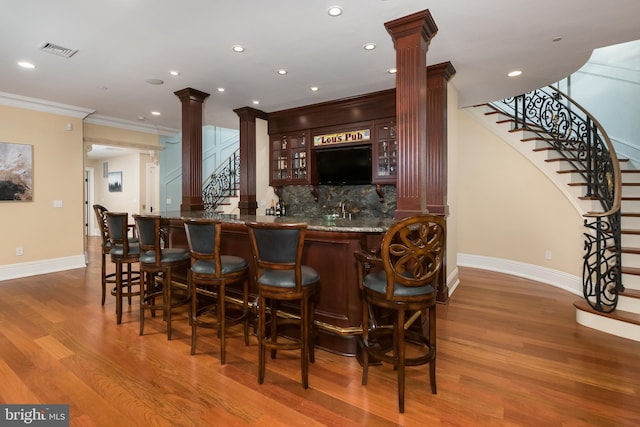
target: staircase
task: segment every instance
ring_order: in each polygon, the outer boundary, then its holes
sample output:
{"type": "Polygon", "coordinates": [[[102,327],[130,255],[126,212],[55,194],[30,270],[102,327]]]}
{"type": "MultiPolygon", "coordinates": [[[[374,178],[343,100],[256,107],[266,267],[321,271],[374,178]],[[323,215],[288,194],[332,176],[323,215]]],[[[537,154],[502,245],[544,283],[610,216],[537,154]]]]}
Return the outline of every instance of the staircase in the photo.
{"type": "MultiPolygon", "coordinates": [[[[577,131],[569,129],[579,127],[570,119],[566,122],[568,116],[581,109],[577,104],[552,106],[559,103],[568,104],[574,102],[553,88],[545,88],[530,94],[497,103],[475,107],[474,115],[497,134],[502,133],[504,139],[541,169],[585,217],[585,260],[583,278],[583,287],[585,298],[574,303],[577,323],[617,336],[640,341],[640,172],[627,160],[617,160],[615,153],[608,154],[606,146],[612,147],[603,131],[577,131]],[[585,135],[592,141],[577,141],[576,134],[585,135]],[[620,176],[620,186],[616,186],[616,176],[620,176]]],[[[599,126],[585,111],[587,125],[599,126]]]]}
{"type": "Polygon", "coordinates": [[[237,149],[226,161],[222,162],[218,168],[208,176],[203,185],[202,193],[202,197],[205,210],[216,213],[232,213],[238,205],[239,191],[239,160],[239,149],[237,149]]]}

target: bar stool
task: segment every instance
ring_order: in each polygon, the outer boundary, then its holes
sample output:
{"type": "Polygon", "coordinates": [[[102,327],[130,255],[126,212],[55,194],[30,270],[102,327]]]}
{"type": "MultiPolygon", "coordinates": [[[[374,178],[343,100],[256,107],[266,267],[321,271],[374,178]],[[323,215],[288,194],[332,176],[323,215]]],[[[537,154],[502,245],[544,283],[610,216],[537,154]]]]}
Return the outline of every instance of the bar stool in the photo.
{"type": "Polygon", "coordinates": [[[134,271],[132,265],[139,262],[140,252],[140,248],[137,242],[130,241],[128,234],[128,213],[105,212],[107,223],[110,246],[109,253],[112,261],[116,267],[115,277],[116,299],[116,308],[117,324],[121,324],[122,318],[122,298],[127,297],[130,305],[132,296],[140,295],[140,288],[135,291],[134,286],[140,285],[139,271],[134,271]],[[126,265],[126,271],[123,271],[123,265],[126,265]],[[123,291],[125,285],[127,290],[123,291]]]}
{"type": "Polygon", "coordinates": [[[197,327],[216,328],[220,343],[220,358],[221,364],[225,364],[225,335],[226,326],[243,323],[245,346],[249,345],[248,331],[249,327],[248,304],[248,264],[246,260],[240,257],[229,255],[221,255],[220,250],[222,222],[208,219],[189,219],[184,222],[191,258],[191,264],[188,274],[188,283],[191,291],[190,322],[192,327],[191,348],[191,355],[195,354],[197,334],[197,327]],[[230,314],[227,307],[228,305],[226,287],[242,282],[242,301],[238,304],[233,304],[239,315],[227,318],[230,314]],[[200,300],[211,296],[212,291],[216,293],[216,302],[198,307],[200,300]],[[212,315],[216,316],[216,321],[211,320],[212,315]]]}
{"type": "Polygon", "coordinates": [[[301,371],[303,388],[308,388],[308,364],[315,361],[315,349],[314,299],[319,289],[320,276],[313,268],[302,264],[302,257],[307,224],[303,223],[288,224],[284,223],[266,223],[246,222],[256,267],[256,280],[258,287],[258,322],[259,368],[258,383],[263,384],[265,374],[266,350],[270,348],[272,359],[276,357],[277,350],[301,349],[301,371]],[[278,306],[281,301],[300,301],[300,316],[298,320],[292,317],[278,318],[278,306]],[[284,337],[285,341],[278,341],[278,327],[296,324],[299,328],[299,339],[284,337]],[[270,330],[267,334],[267,300],[270,300],[270,330]]]}
{"type": "Polygon", "coordinates": [[[418,215],[401,220],[393,224],[385,234],[381,242],[380,257],[376,257],[369,253],[356,252],[358,280],[362,294],[363,332],[360,344],[363,350],[363,365],[362,384],[366,386],[370,357],[392,365],[397,372],[399,413],[404,413],[405,381],[405,366],[429,365],[429,375],[432,394],[436,394],[436,284],[444,262],[446,239],[446,226],[443,218],[430,215],[418,215]],[[393,326],[379,325],[374,321],[370,322],[370,317],[374,318],[375,308],[383,312],[393,312],[393,326]],[[411,327],[417,319],[421,320],[416,329],[411,327]],[[410,345],[412,351],[406,351],[410,345]]]}
{"type": "MultiPolygon", "coordinates": [[[[115,278],[115,273],[106,274],[106,255],[109,255],[111,248],[111,243],[109,237],[109,231],[106,214],[109,210],[105,207],[94,203],[93,208],[100,231],[101,239],[101,285],[102,289],[101,305],[105,304],[107,286],[112,285],[115,287],[109,292],[114,296],[116,295],[115,288],[116,281],[115,278]]],[[[134,236],[128,238],[129,243],[136,243],[138,239],[134,236]]],[[[136,271],[132,279],[132,280],[136,281],[140,278],[136,271]]],[[[131,299],[129,296],[129,304],[131,304],[131,299]]]]}
{"type": "Polygon", "coordinates": [[[156,309],[163,311],[163,317],[167,324],[167,338],[171,341],[172,331],[172,309],[187,303],[189,299],[189,293],[185,292],[184,296],[174,301],[172,290],[174,286],[172,278],[172,272],[177,269],[188,269],[190,262],[190,255],[188,250],[181,248],[174,248],[164,247],[164,241],[162,227],[162,217],[155,215],[133,215],[137,229],[140,249],[141,294],[140,303],[140,335],[144,335],[145,310],[150,310],[154,317],[156,309]],[[162,297],[162,304],[156,301],[158,297],[162,297]],[[156,278],[160,274],[161,282],[157,283],[156,278]]]}

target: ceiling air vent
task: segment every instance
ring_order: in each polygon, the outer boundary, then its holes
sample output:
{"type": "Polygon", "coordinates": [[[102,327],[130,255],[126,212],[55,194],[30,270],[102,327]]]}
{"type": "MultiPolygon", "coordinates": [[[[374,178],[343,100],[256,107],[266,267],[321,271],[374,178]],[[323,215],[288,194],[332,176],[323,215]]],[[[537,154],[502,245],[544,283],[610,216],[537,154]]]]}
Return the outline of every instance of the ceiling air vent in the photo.
{"type": "Polygon", "coordinates": [[[79,51],[78,50],[74,50],[56,45],[51,43],[44,43],[40,48],[40,50],[46,52],[50,53],[67,58],[69,58],[79,51]]]}

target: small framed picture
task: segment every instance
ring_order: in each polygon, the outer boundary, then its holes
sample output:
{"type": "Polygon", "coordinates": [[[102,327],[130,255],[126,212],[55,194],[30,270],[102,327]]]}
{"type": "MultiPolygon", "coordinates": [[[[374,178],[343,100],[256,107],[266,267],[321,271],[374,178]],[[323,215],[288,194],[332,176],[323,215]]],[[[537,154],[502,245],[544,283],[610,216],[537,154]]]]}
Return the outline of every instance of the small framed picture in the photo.
{"type": "Polygon", "coordinates": [[[122,171],[118,171],[116,172],[109,172],[108,175],[108,186],[109,192],[122,192],[122,171]]]}

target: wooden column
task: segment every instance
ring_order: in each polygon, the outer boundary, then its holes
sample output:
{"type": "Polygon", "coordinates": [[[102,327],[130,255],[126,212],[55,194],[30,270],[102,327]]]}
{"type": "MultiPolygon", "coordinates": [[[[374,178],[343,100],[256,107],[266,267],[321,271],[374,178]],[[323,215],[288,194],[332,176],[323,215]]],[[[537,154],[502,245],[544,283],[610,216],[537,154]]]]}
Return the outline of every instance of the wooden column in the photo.
{"type": "MultiPolygon", "coordinates": [[[[427,164],[427,208],[429,212],[446,218],[449,212],[447,201],[447,86],[450,79],[456,72],[450,61],[439,64],[427,67],[427,164]]],[[[443,303],[449,302],[449,291],[446,274],[444,273],[439,276],[437,284],[437,301],[443,303]]],[[[446,273],[446,252],[443,261],[442,271],[446,273]]]]}
{"type": "Polygon", "coordinates": [[[255,215],[257,207],[256,194],[256,118],[267,120],[267,114],[259,110],[248,107],[233,110],[239,117],[240,163],[240,198],[238,206],[241,215],[255,215]]]}
{"type": "Polygon", "coordinates": [[[448,215],[447,194],[447,86],[450,79],[455,74],[455,70],[450,61],[427,67],[427,154],[427,185],[426,198],[427,208],[430,213],[443,216],[448,215]]]}
{"type": "Polygon", "coordinates": [[[397,207],[394,217],[398,219],[427,212],[427,160],[426,139],[427,94],[426,55],[429,41],[438,31],[428,9],[384,24],[385,28],[392,37],[396,51],[396,106],[398,153],[397,190],[397,207]]]}
{"type": "Polygon", "coordinates": [[[173,93],[178,96],[182,103],[182,198],[180,212],[196,211],[204,209],[202,198],[202,147],[203,103],[209,94],[190,88],[186,88],[173,93]]]}

